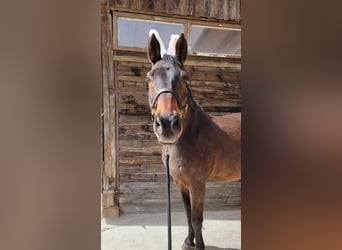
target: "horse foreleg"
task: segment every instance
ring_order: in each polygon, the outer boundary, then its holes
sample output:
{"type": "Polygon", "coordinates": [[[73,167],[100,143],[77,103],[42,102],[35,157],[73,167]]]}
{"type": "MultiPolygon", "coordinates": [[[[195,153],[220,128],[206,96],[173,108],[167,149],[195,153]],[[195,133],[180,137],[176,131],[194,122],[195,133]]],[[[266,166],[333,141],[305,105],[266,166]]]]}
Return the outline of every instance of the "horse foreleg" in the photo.
{"type": "Polygon", "coordinates": [[[187,219],[188,229],[188,235],[186,238],[182,247],[183,250],[192,249],[193,249],[195,245],[194,242],[194,237],[195,237],[191,219],[191,213],[190,196],[189,189],[183,186],[180,186],[180,192],[181,192],[184,205],[187,219]]]}
{"type": "Polygon", "coordinates": [[[195,246],[195,250],[203,250],[206,248],[205,247],[202,235],[203,212],[204,203],[205,191],[205,183],[197,183],[196,185],[192,185],[190,188],[190,192],[191,212],[191,220],[195,235],[195,239],[196,243],[195,246]]]}

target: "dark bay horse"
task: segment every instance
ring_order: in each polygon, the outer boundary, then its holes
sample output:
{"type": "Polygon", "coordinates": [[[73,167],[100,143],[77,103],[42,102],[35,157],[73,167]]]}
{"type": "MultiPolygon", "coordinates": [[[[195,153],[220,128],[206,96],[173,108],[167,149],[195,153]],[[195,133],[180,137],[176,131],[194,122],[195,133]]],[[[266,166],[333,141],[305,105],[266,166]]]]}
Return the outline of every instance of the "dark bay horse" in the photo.
{"type": "Polygon", "coordinates": [[[202,110],[193,99],[189,85],[189,79],[185,71],[183,64],[187,56],[187,42],[183,33],[179,37],[176,44],[176,56],[165,55],[161,58],[160,45],[153,33],[148,41],[148,56],[153,68],[148,72],[146,77],[149,87],[149,99],[154,131],[159,141],[163,146],[163,161],[167,151],[169,155],[170,173],[181,192],[186,212],[188,227],[188,234],[183,245],[183,249],[193,249],[201,250],[205,248],[202,233],[203,211],[206,181],[209,180],[228,181],[241,180],[241,114],[239,113],[222,116],[211,117],[202,110]]]}

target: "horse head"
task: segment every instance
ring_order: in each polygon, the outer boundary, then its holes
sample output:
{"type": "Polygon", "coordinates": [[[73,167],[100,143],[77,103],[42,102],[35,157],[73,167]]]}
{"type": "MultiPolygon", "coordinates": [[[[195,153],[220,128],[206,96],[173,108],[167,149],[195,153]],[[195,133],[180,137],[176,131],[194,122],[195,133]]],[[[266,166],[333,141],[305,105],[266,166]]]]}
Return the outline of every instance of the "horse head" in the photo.
{"type": "Polygon", "coordinates": [[[161,56],[160,44],[154,34],[151,35],[148,44],[148,58],[152,65],[151,69],[146,76],[146,81],[148,82],[149,94],[149,101],[153,124],[153,128],[158,140],[162,144],[175,144],[181,136],[184,128],[183,121],[187,114],[191,96],[191,93],[188,84],[188,79],[183,64],[187,56],[187,42],[182,32],[177,41],[175,47],[175,56],[167,55],[161,56]]]}

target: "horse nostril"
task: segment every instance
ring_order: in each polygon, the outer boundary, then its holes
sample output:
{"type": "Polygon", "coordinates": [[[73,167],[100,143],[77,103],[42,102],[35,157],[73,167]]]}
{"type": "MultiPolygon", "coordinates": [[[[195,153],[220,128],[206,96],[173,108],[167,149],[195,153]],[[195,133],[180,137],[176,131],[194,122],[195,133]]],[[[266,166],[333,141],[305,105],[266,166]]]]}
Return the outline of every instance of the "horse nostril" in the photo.
{"type": "Polygon", "coordinates": [[[160,127],[161,125],[161,123],[160,116],[156,116],[154,122],[156,127],[160,127]]]}
{"type": "Polygon", "coordinates": [[[180,120],[178,115],[174,116],[174,117],[172,121],[171,126],[174,131],[180,130],[181,126],[180,120]]]}

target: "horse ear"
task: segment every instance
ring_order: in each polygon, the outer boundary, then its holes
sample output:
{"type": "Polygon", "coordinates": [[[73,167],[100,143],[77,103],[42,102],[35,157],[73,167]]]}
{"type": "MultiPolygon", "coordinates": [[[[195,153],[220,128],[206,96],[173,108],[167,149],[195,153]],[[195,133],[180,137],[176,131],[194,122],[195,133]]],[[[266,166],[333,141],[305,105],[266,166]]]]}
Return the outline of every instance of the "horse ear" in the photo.
{"type": "Polygon", "coordinates": [[[161,60],[160,46],[159,42],[154,34],[152,34],[149,39],[148,44],[148,58],[152,64],[154,64],[158,61],[161,60]]]}
{"type": "Polygon", "coordinates": [[[176,56],[178,60],[183,64],[187,56],[187,42],[185,38],[184,33],[181,33],[177,41],[175,48],[176,52],[176,56]]]}

